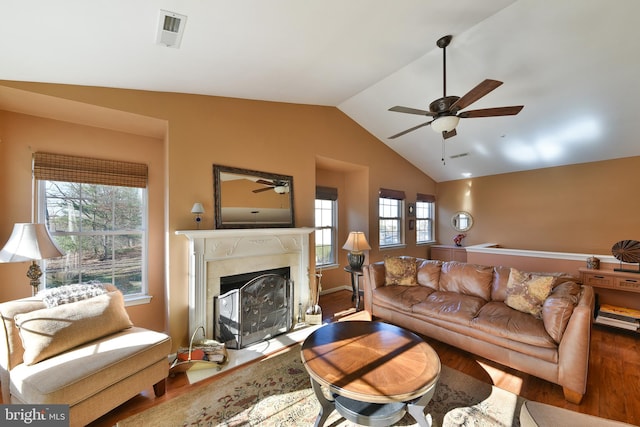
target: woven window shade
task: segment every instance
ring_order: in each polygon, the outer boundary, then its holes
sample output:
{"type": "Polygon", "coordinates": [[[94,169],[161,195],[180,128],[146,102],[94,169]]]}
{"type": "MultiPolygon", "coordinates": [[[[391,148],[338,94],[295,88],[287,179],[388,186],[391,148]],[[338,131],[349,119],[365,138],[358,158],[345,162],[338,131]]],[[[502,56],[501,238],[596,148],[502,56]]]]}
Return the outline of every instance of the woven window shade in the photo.
{"type": "Polygon", "coordinates": [[[435,202],[436,200],[435,196],[433,195],[424,194],[420,193],[417,193],[417,195],[416,200],[419,202],[435,202]]]}
{"type": "Polygon", "coordinates": [[[405,191],[380,188],[379,191],[379,197],[384,198],[400,200],[404,200],[406,198],[405,193],[405,191]]]}
{"type": "Polygon", "coordinates": [[[335,188],[329,187],[317,186],[316,189],[316,199],[329,200],[336,201],[338,198],[338,190],[335,188]]]}
{"type": "Polygon", "coordinates": [[[44,180],[74,182],[131,187],[146,188],[148,175],[147,165],[138,163],[88,158],[38,152],[33,155],[33,171],[35,179],[44,180]]]}

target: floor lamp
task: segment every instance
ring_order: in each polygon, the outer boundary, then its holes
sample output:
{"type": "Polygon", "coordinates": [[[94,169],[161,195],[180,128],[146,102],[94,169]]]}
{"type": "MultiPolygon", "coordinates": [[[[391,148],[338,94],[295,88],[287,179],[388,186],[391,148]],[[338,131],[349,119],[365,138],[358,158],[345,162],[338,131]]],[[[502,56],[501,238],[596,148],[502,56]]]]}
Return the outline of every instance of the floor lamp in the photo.
{"type": "Polygon", "coordinates": [[[42,273],[40,267],[36,261],[46,259],[59,257],[65,254],[57,247],[45,225],[37,223],[15,223],[12,233],[4,247],[0,252],[0,262],[17,262],[32,261],[26,275],[30,280],[33,296],[37,293],[42,273]]]}

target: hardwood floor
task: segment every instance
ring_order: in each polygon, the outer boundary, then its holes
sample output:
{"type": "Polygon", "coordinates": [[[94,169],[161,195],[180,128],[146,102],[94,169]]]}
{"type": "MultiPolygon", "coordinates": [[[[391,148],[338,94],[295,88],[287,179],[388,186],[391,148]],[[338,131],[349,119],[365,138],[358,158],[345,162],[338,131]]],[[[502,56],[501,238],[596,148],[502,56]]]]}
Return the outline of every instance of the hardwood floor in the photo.
{"type": "MultiPolygon", "coordinates": [[[[640,334],[615,330],[594,325],[592,339],[587,393],[580,405],[571,404],[564,400],[561,387],[530,375],[505,367],[443,343],[424,337],[427,342],[437,351],[442,364],[465,373],[476,378],[529,399],[580,412],[634,424],[640,424],[640,334]]],[[[133,399],[91,424],[92,427],[113,426],[118,420],[190,391],[204,383],[215,381],[217,377],[192,385],[188,384],[184,374],[168,379],[166,395],[160,398],[155,398],[151,389],[133,399]]],[[[330,294],[322,295],[320,299],[324,322],[330,322],[353,311],[350,291],[339,291],[330,294]]]]}

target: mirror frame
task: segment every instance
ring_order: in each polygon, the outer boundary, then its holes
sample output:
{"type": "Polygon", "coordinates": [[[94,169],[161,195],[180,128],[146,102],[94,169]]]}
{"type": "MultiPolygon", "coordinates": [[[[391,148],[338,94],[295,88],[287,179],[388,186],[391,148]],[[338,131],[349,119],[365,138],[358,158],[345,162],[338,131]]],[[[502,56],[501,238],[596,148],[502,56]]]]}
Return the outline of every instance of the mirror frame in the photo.
{"type": "MultiPolygon", "coordinates": [[[[213,164],[214,186],[215,229],[222,229],[264,228],[286,228],[295,226],[294,205],[294,200],[293,177],[291,176],[238,168],[213,164]],[[289,181],[289,221],[285,222],[274,221],[276,222],[265,221],[248,223],[241,223],[225,222],[222,213],[222,192],[221,185],[222,183],[221,174],[228,173],[250,176],[259,179],[289,181]]],[[[259,206],[254,209],[259,209],[259,206]]]]}
{"type": "Polygon", "coordinates": [[[454,229],[459,232],[465,232],[469,230],[473,225],[473,218],[471,214],[469,212],[465,211],[457,211],[451,218],[451,224],[454,229]],[[458,226],[459,218],[460,214],[466,215],[468,218],[468,226],[463,228],[458,226]]]}

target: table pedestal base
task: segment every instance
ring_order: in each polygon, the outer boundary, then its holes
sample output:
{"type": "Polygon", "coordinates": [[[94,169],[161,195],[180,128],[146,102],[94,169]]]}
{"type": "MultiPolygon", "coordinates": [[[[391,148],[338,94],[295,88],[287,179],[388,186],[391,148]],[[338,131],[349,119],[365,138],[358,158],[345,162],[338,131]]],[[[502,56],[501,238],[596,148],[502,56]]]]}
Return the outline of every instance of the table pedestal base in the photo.
{"type": "Polygon", "coordinates": [[[314,424],[315,427],[322,427],[334,409],[347,420],[360,425],[376,427],[386,427],[398,422],[408,412],[421,427],[432,427],[431,415],[424,415],[425,406],[431,401],[437,385],[435,383],[424,395],[410,402],[395,402],[380,404],[363,402],[351,399],[338,395],[333,395],[329,400],[318,383],[311,378],[312,387],[317,398],[322,406],[314,424]]]}

